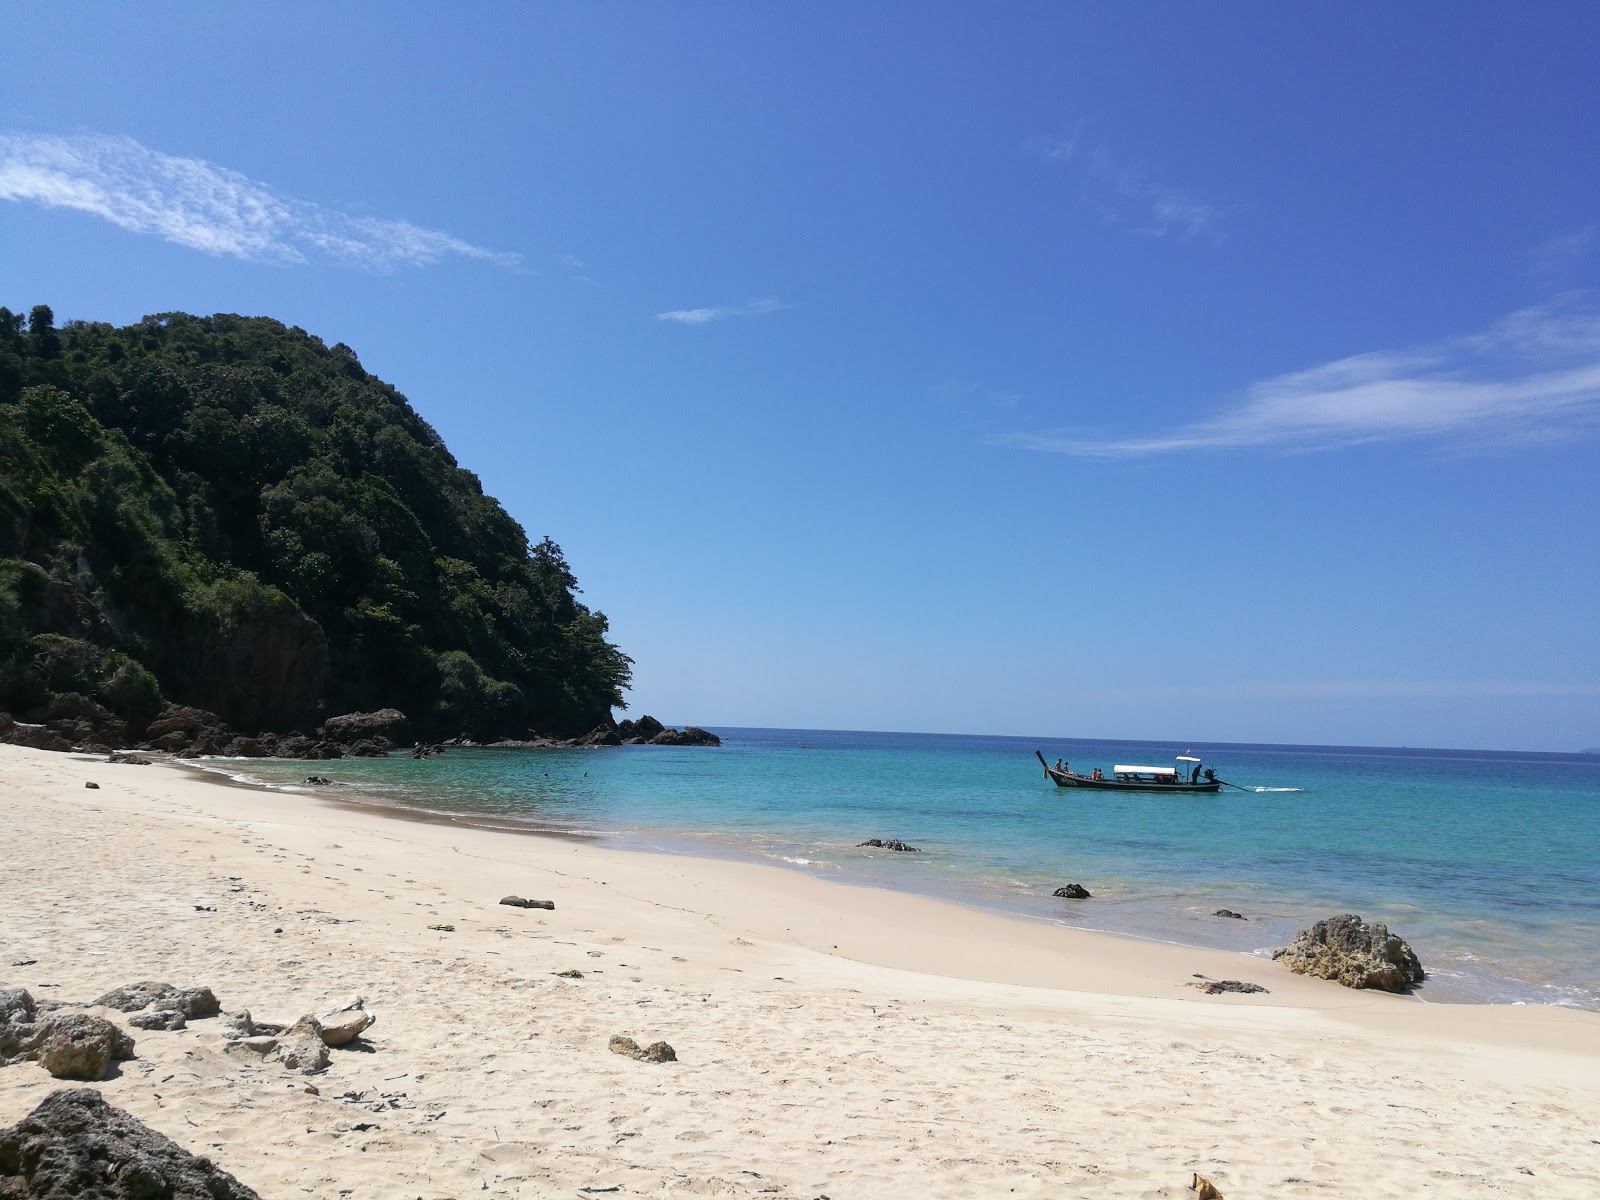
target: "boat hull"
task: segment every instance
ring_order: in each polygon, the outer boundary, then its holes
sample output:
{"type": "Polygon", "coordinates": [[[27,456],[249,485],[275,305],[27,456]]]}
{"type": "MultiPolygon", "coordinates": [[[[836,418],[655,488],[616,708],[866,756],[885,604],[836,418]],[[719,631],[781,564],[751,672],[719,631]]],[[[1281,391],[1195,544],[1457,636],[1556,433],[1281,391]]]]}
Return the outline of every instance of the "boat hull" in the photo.
{"type": "Polygon", "coordinates": [[[1046,767],[1046,773],[1057,786],[1063,788],[1079,788],[1091,790],[1132,791],[1160,793],[1218,793],[1222,786],[1221,781],[1180,782],[1166,783],[1127,781],[1111,779],[1095,779],[1046,767]]]}

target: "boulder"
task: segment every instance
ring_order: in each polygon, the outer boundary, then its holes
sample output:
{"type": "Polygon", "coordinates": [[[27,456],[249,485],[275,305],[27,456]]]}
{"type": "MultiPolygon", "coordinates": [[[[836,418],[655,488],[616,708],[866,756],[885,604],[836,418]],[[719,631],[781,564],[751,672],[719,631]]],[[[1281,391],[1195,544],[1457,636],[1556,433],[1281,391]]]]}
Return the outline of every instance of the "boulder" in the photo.
{"type": "Polygon", "coordinates": [[[921,849],[898,840],[886,840],[874,838],[859,844],[857,848],[879,848],[897,852],[921,852],[921,849]]]}
{"type": "Polygon", "coordinates": [[[148,1031],[175,1031],[184,1029],[188,1021],[181,1011],[172,1007],[154,1007],[131,1015],[128,1019],[128,1024],[135,1028],[148,1031]]]}
{"type": "Polygon", "coordinates": [[[1332,980],[1348,987],[1401,992],[1424,979],[1425,971],[1409,945],[1382,924],[1366,924],[1359,915],[1346,913],[1332,916],[1297,934],[1290,945],[1274,952],[1273,957],[1296,973],[1332,980]]]}
{"type": "Polygon", "coordinates": [[[55,1078],[90,1081],[105,1079],[113,1062],[134,1057],[134,1042],[127,1034],[106,1019],[83,1013],[52,1014],[39,1024],[44,1028],[35,1053],[38,1062],[55,1078]]]}
{"type": "Polygon", "coordinates": [[[63,752],[72,750],[72,742],[57,732],[42,724],[19,722],[14,722],[0,737],[0,741],[10,744],[41,750],[63,752]]]}
{"type": "Polygon", "coordinates": [[[314,740],[298,732],[294,732],[275,740],[272,749],[273,756],[283,758],[306,758],[310,750],[317,744],[314,740]]]}
{"type": "Polygon", "coordinates": [[[0,1130],[0,1197],[16,1200],[259,1200],[258,1194],[204,1158],[195,1156],[108,1102],[95,1089],[57,1089],[15,1125],[0,1130]]]}
{"type": "Polygon", "coordinates": [[[320,1023],[314,1015],[306,1014],[288,1027],[279,1037],[275,1052],[285,1067],[305,1075],[316,1074],[328,1067],[330,1060],[327,1046],[323,1041],[320,1023]]]}
{"type": "Polygon", "coordinates": [[[554,911],[555,906],[553,901],[526,899],[519,896],[511,895],[502,898],[498,904],[529,909],[542,909],[554,911]]]}
{"type": "Polygon", "coordinates": [[[387,756],[392,746],[388,739],[381,738],[366,739],[350,744],[345,751],[345,756],[358,758],[369,757],[382,757],[387,756]]]}
{"type": "Polygon", "coordinates": [[[150,765],[151,760],[136,753],[122,752],[112,752],[108,756],[106,761],[111,764],[132,765],[150,765]]]}
{"type": "Polygon", "coordinates": [[[332,717],[323,723],[320,732],[325,740],[348,744],[385,738],[391,744],[406,741],[410,723],[405,714],[393,707],[370,712],[355,712],[332,717]]]}
{"type": "Polygon", "coordinates": [[[200,1019],[217,1016],[221,1005],[209,987],[181,989],[169,983],[143,981],[113,989],[94,1000],[91,1005],[131,1013],[153,1006],[178,1012],[188,1019],[200,1019]]]}
{"type": "Polygon", "coordinates": [[[1082,885],[1075,883],[1071,883],[1058,888],[1053,892],[1053,896],[1058,898],[1081,899],[1092,898],[1092,894],[1082,885]]]}
{"type": "Polygon", "coordinates": [[[1213,915],[1218,917],[1241,920],[1248,920],[1243,915],[1237,912],[1225,908],[1216,910],[1213,915]]]}
{"type": "Polygon", "coordinates": [[[44,1031],[37,1023],[37,1007],[30,993],[20,988],[0,989],[0,1066],[31,1060],[36,1056],[37,1047],[44,1031]]]}
{"type": "Polygon", "coordinates": [[[329,786],[333,784],[334,780],[328,777],[319,775],[311,775],[306,778],[305,784],[311,786],[329,786]]]}
{"type": "Polygon", "coordinates": [[[187,749],[191,743],[193,737],[185,730],[173,730],[151,740],[151,744],[157,749],[173,753],[187,749]]]}
{"type": "Polygon", "coordinates": [[[339,1047],[347,1044],[376,1023],[377,1016],[364,1009],[364,998],[357,996],[344,1004],[327,1008],[315,1014],[321,1038],[326,1047],[339,1047]]]}
{"type": "Polygon", "coordinates": [[[224,726],[222,719],[214,713],[190,706],[170,704],[147,727],[145,737],[155,743],[171,732],[183,732],[193,739],[203,731],[224,726]]]}
{"type": "Polygon", "coordinates": [[[579,740],[578,745],[583,746],[618,746],[622,744],[622,738],[616,730],[607,726],[599,726],[579,740]]]}
{"type": "Polygon", "coordinates": [[[228,757],[262,757],[265,753],[258,739],[245,737],[234,737],[223,750],[223,754],[228,757]]]}

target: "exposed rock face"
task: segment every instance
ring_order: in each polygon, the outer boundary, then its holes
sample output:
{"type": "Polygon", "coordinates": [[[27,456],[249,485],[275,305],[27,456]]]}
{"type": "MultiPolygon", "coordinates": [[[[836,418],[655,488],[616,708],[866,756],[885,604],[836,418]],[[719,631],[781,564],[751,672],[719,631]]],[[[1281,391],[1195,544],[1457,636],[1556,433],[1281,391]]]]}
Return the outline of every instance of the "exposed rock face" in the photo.
{"type": "Polygon", "coordinates": [[[277,589],[266,589],[265,603],[247,615],[235,613],[220,625],[211,621],[175,642],[169,654],[188,683],[186,694],[199,703],[213,706],[233,727],[259,730],[291,728],[310,719],[322,694],[327,670],[327,640],[320,626],[277,589]],[[239,687],[239,680],[250,680],[250,687],[239,687]]]}
{"type": "Polygon", "coordinates": [[[659,734],[663,732],[665,728],[661,722],[649,715],[644,715],[635,720],[625,720],[617,724],[617,731],[621,738],[631,743],[646,743],[659,734]]]}
{"type": "Polygon", "coordinates": [[[1357,914],[1339,914],[1318,922],[1296,936],[1290,945],[1274,952],[1273,957],[1296,973],[1332,980],[1348,987],[1401,992],[1424,979],[1424,969],[1409,945],[1382,924],[1367,925],[1357,914]]]}
{"type": "Polygon", "coordinates": [[[585,746],[618,746],[624,743],[618,730],[605,726],[599,726],[580,740],[579,744],[585,746]]]}
{"type": "Polygon", "coordinates": [[[52,1014],[41,1023],[45,1033],[36,1046],[37,1061],[55,1078],[91,1081],[105,1078],[113,1062],[133,1058],[135,1045],[128,1035],[105,1019],[82,1013],[52,1014]]]}
{"type": "Polygon", "coordinates": [[[1091,893],[1081,885],[1076,883],[1071,883],[1058,888],[1053,892],[1053,896],[1059,898],[1082,899],[1092,898],[1091,893]]]}
{"type": "Polygon", "coordinates": [[[386,740],[389,744],[385,749],[408,740],[409,722],[405,714],[394,708],[387,708],[371,712],[345,714],[330,718],[323,724],[320,731],[324,739],[343,744],[353,744],[366,741],[386,740]]]}
{"type": "Polygon", "coordinates": [[[259,1200],[258,1194],[204,1158],[196,1157],[118,1108],[110,1106],[95,1089],[58,1089],[17,1124],[0,1130],[0,1200],[259,1200]]]}
{"type": "Polygon", "coordinates": [[[659,1041],[642,1048],[630,1037],[620,1035],[611,1037],[609,1041],[609,1048],[612,1052],[625,1055],[641,1061],[655,1062],[659,1063],[678,1061],[673,1047],[663,1041],[659,1041]]]}
{"type": "Polygon", "coordinates": [[[40,723],[63,740],[73,745],[119,745],[127,743],[128,731],[126,723],[99,703],[78,692],[67,692],[52,696],[42,705],[23,714],[31,722],[40,723]]]}

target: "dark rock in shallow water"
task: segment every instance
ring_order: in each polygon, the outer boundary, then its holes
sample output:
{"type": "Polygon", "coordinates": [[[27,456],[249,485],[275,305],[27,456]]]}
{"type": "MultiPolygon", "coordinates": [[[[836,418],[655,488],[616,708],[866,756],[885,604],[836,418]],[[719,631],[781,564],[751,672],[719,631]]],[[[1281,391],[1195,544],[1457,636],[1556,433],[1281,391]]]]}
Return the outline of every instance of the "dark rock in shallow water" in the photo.
{"type": "Polygon", "coordinates": [[[1228,909],[1217,909],[1213,915],[1217,917],[1242,920],[1248,920],[1242,914],[1228,909]]]}
{"type": "Polygon", "coordinates": [[[599,726],[580,740],[580,745],[589,746],[618,746],[622,744],[622,739],[618,731],[606,726],[599,726]]]}
{"type": "Polygon", "coordinates": [[[1425,971],[1410,946],[1380,923],[1369,925],[1357,915],[1346,913],[1316,922],[1311,928],[1296,935],[1290,945],[1274,952],[1273,957],[1298,974],[1332,980],[1348,987],[1400,992],[1423,980],[1425,971]]]}
{"type": "Polygon", "coordinates": [[[635,720],[625,720],[617,724],[617,731],[622,738],[637,738],[646,742],[666,729],[661,722],[649,715],[644,715],[635,720]]]}
{"type": "Polygon", "coordinates": [[[687,726],[682,730],[664,730],[650,739],[650,744],[661,745],[706,746],[721,746],[720,737],[699,727],[687,726]]]}
{"type": "Polygon", "coordinates": [[[1082,899],[1092,898],[1091,893],[1080,884],[1073,883],[1057,888],[1052,895],[1059,898],[1082,899]]]}
{"type": "Polygon", "coordinates": [[[921,852],[920,848],[910,845],[898,840],[886,840],[874,838],[862,843],[858,844],[858,848],[868,847],[885,849],[898,852],[921,852]]]}
{"type": "Polygon", "coordinates": [[[258,1194],[206,1159],[195,1156],[106,1101],[96,1090],[86,1088],[57,1090],[17,1124],[0,1130],[0,1200],[259,1200],[258,1194]]]}
{"type": "Polygon", "coordinates": [[[329,777],[318,775],[307,776],[305,782],[306,785],[317,786],[325,786],[332,785],[335,781],[329,777]]]}

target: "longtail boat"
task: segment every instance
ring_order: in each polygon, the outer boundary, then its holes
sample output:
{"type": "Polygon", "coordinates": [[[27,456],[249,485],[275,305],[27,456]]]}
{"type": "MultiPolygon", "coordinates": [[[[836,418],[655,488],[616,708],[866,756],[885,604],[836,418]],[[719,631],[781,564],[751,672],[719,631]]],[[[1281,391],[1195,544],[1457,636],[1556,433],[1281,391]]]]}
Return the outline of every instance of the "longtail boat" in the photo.
{"type": "Polygon", "coordinates": [[[1201,760],[1190,756],[1176,756],[1177,767],[1157,767],[1138,765],[1115,765],[1108,776],[1097,769],[1091,776],[1072,772],[1064,762],[1060,768],[1052,766],[1037,749],[1036,754],[1048,778],[1061,788],[1179,793],[1218,793],[1225,784],[1209,770],[1202,771],[1201,760]]]}

